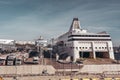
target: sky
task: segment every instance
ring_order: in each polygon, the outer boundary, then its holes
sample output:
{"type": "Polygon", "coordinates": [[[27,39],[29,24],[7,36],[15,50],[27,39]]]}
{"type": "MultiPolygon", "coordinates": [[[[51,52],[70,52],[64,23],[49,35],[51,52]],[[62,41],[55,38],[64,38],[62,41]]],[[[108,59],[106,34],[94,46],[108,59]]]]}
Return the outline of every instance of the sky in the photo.
{"type": "Polygon", "coordinates": [[[110,34],[113,42],[114,46],[116,46],[120,45],[120,0],[0,0],[0,38],[3,39],[25,40],[33,40],[39,37],[39,36],[43,36],[46,40],[47,39],[55,38],[62,34],[68,31],[70,27],[72,21],[74,17],[76,17],[80,19],[82,29],[86,29],[90,32],[99,33],[97,32],[105,31],[110,34]]]}

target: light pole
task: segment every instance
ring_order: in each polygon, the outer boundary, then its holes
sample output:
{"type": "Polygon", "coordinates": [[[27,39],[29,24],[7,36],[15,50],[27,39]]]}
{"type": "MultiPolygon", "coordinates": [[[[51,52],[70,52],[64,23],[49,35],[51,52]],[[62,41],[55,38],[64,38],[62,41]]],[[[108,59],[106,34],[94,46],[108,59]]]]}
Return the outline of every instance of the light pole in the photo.
{"type": "Polygon", "coordinates": [[[17,68],[15,64],[15,77],[14,75],[13,80],[17,80],[17,68]]]}
{"type": "Polygon", "coordinates": [[[64,62],[63,64],[63,77],[64,75],[64,62]]]}
{"type": "Polygon", "coordinates": [[[50,45],[51,49],[50,47],[50,54],[51,66],[52,64],[52,54],[53,56],[52,52],[53,42],[54,39],[52,38],[50,42],[51,47],[50,45]]]}
{"type": "Polygon", "coordinates": [[[72,60],[71,63],[71,71],[70,80],[72,80],[72,60]]]}

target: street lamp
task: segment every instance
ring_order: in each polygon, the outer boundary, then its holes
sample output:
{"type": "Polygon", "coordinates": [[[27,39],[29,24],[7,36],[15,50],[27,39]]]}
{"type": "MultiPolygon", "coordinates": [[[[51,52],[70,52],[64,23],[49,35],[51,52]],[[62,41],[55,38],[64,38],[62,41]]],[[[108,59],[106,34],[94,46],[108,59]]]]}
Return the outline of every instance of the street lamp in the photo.
{"type": "Polygon", "coordinates": [[[71,62],[71,71],[70,80],[74,80],[72,78],[72,60],[71,62]]]}
{"type": "Polygon", "coordinates": [[[50,52],[50,59],[52,65],[52,48],[49,48],[50,52]]]}
{"type": "Polygon", "coordinates": [[[64,62],[63,64],[63,77],[64,75],[64,62]]]}
{"type": "Polygon", "coordinates": [[[17,68],[15,64],[15,77],[14,75],[13,80],[18,80],[17,77],[17,68]]]}

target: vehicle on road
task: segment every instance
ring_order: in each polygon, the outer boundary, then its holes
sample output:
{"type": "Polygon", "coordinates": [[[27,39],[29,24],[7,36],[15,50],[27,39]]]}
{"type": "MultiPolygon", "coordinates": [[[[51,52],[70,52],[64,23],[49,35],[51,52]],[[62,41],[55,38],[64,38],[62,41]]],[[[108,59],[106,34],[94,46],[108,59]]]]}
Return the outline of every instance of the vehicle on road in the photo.
{"type": "Polygon", "coordinates": [[[15,58],[15,65],[21,65],[22,63],[22,59],[20,58],[15,58]]]}
{"type": "Polygon", "coordinates": [[[35,64],[39,64],[39,57],[33,57],[33,63],[35,64]]]}
{"type": "Polygon", "coordinates": [[[0,58],[0,65],[5,65],[5,63],[6,59],[0,58]]]}
{"type": "Polygon", "coordinates": [[[6,65],[12,66],[10,65],[15,65],[15,61],[16,57],[15,55],[8,55],[6,59],[6,65]]]}

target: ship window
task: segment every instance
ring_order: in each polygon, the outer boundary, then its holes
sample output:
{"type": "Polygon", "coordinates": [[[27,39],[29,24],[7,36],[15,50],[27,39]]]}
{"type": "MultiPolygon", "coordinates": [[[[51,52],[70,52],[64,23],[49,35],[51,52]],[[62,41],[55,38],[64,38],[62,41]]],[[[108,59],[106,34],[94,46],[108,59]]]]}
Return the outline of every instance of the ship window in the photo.
{"type": "Polygon", "coordinates": [[[83,49],[85,48],[83,47],[82,47],[83,49]]]}
{"type": "Polygon", "coordinates": [[[101,48],[104,49],[104,47],[101,48]]]}
{"type": "Polygon", "coordinates": [[[89,47],[89,49],[92,49],[92,47],[89,47]]]}
{"type": "Polygon", "coordinates": [[[78,48],[81,49],[81,47],[78,48]]]}
{"type": "Polygon", "coordinates": [[[98,48],[101,49],[101,47],[98,48]]]}
{"type": "Polygon", "coordinates": [[[78,47],[75,48],[78,49],[78,47]]]}
{"type": "Polygon", "coordinates": [[[104,48],[107,49],[107,47],[104,48]]]}
{"type": "Polygon", "coordinates": [[[94,48],[97,49],[97,47],[94,48]]]}
{"type": "Polygon", "coordinates": [[[87,49],[87,47],[84,48],[87,49]]]}
{"type": "Polygon", "coordinates": [[[66,47],[66,44],[65,45],[66,47]]]}
{"type": "Polygon", "coordinates": [[[110,48],[111,50],[111,47],[110,48]]]}

